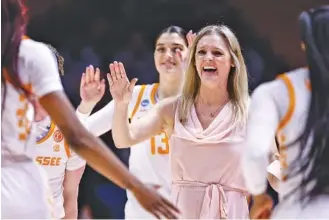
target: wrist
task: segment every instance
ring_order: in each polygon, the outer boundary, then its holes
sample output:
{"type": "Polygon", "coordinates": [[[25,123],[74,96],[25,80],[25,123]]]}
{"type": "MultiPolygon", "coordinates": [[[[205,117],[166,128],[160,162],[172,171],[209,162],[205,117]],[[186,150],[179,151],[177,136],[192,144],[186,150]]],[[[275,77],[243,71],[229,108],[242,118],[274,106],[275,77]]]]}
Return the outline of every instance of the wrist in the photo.
{"type": "Polygon", "coordinates": [[[120,102],[114,101],[114,105],[117,110],[124,111],[128,109],[129,105],[129,103],[120,102]]]}
{"type": "Polygon", "coordinates": [[[126,189],[132,192],[133,193],[137,192],[138,191],[144,186],[142,182],[135,177],[134,177],[132,181],[131,181],[127,184],[126,189]]]}
{"type": "Polygon", "coordinates": [[[78,111],[83,114],[86,114],[91,112],[97,103],[90,102],[86,102],[82,100],[79,106],[78,107],[78,111]]]}

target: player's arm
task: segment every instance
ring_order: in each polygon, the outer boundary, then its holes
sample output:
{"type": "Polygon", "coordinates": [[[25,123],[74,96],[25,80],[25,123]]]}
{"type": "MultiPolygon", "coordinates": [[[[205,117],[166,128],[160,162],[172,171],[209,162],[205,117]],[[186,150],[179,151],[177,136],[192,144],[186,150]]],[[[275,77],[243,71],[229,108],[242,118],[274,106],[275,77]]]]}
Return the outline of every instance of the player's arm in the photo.
{"type": "Polygon", "coordinates": [[[55,123],[63,133],[65,138],[68,143],[76,153],[86,160],[89,165],[95,170],[119,186],[125,189],[131,190],[143,207],[157,217],[163,216],[167,218],[176,218],[173,210],[177,210],[172,204],[156,193],[148,188],[129,172],[122,162],[116,157],[100,139],[96,138],[87,131],[76,116],[73,107],[64,92],[61,84],[56,64],[48,48],[40,47],[38,53],[34,54],[32,61],[33,70],[31,76],[31,82],[35,92],[42,106],[47,112],[55,123]]]}
{"type": "MultiPolygon", "coordinates": [[[[95,70],[93,66],[88,66],[85,72],[87,73],[82,74],[80,89],[80,93],[81,101],[76,111],[77,116],[91,133],[96,136],[99,136],[111,130],[112,128],[112,122],[114,110],[114,102],[112,101],[104,107],[90,116],[89,116],[93,109],[96,105],[101,99],[104,93],[103,87],[104,89],[105,87],[103,82],[100,78],[100,73],[98,68],[95,70]]],[[[140,90],[140,86],[135,86],[133,93],[133,102],[138,95],[140,90]]]]}
{"type": "Polygon", "coordinates": [[[129,104],[132,99],[133,90],[137,81],[136,77],[130,83],[126,73],[123,64],[115,61],[114,63],[110,64],[110,72],[112,73],[107,75],[109,81],[110,91],[114,101],[114,112],[112,133],[113,139],[117,147],[131,146],[141,142],[154,136],[164,130],[165,130],[170,134],[173,125],[173,121],[176,105],[176,98],[170,98],[163,100],[156,104],[145,116],[138,120],[134,120],[130,125],[128,121],[128,116],[129,104]]]}
{"type": "Polygon", "coordinates": [[[134,145],[150,138],[165,130],[170,134],[172,128],[176,102],[177,98],[169,98],[159,102],[152,108],[148,111],[146,115],[136,120],[133,120],[130,124],[128,121],[128,105],[124,104],[115,104],[114,111],[113,123],[112,134],[115,145],[119,148],[130,146],[134,145]]]}
{"type": "Polygon", "coordinates": [[[63,195],[64,199],[64,205],[65,215],[64,219],[77,219],[78,215],[78,205],[77,200],[78,202],[78,196],[79,184],[85,168],[85,166],[84,166],[74,170],[66,170],[65,174],[64,183],[63,187],[64,187],[63,195]]]}
{"type": "Polygon", "coordinates": [[[77,219],[78,215],[78,203],[77,205],[78,196],[79,184],[85,168],[85,161],[79,157],[76,153],[71,151],[66,167],[64,182],[64,186],[63,184],[64,189],[63,194],[64,199],[65,219],[77,219]]]}
{"type": "Polygon", "coordinates": [[[110,103],[109,103],[101,109],[88,117],[89,113],[87,115],[83,114],[79,111],[79,108],[76,112],[76,114],[79,119],[93,135],[98,136],[99,136],[111,130],[112,128],[112,123],[114,108],[114,104],[112,100],[110,103]]]}
{"type": "Polygon", "coordinates": [[[262,194],[266,192],[267,184],[267,175],[268,177],[267,167],[269,163],[269,156],[274,139],[276,130],[279,122],[279,115],[272,95],[268,89],[268,85],[261,85],[256,89],[252,95],[247,126],[247,131],[246,148],[242,160],[242,169],[248,191],[254,196],[262,194]]]}

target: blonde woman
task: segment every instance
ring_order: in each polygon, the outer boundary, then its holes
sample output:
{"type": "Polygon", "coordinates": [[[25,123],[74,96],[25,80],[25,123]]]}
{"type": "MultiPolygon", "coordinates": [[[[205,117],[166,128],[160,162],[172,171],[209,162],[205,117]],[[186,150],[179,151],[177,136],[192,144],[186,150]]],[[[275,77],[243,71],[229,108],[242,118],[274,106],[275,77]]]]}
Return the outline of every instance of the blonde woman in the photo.
{"type": "Polygon", "coordinates": [[[247,116],[248,88],[246,68],[237,38],[227,26],[207,26],[198,33],[191,47],[190,54],[183,91],[179,97],[166,99],[158,102],[156,106],[150,110],[146,116],[128,123],[128,105],[131,99],[133,89],[137,80],[128,81],[123,64],[110,64],[111,74],[107,74],[110,84],[110,90],[113,97],[115,106],[112,131],[114,141],[118,147],[135,145],[165,130],[170,138],[171,155],[172,201],[181,209],[181,218],[206,218],[211,219],[234,218],[248,218],[248,208],[240,163],[245,131],[244,129],[247,116]]]}
{"type": "MultiPolygon", "coordinates": [[[[159,83],[147,85],[139,85],[135,86],[129,106],[130,118],[132,121],[147,114],[147,111],[155,105],[159,101],[167,97],[176,96],[181,92],[183,85],[185,62],[187,58],[188,50],[188,46],[192,41],[194,35],[191,31],[187,34],[183,29],[177,26],[169,26],[160,32],[155,42],[154,60],[159,74],[160,79],[159,83]]],[[[170,149],[168,137],[165,132],[160,132],[155,136],[136,145],[119,146],[123,148],[131,147],[131,151],[129,159],[129,169],[132,174],[139,177],[145,183],[152,186],[159,187],[158,192],[167,198],[170,197],[171,180],[170,178],[169,155],[170,149]]],[[[86,68],[86,73],[82,76],[80,93],[82,99],[77,111],[77,116],[84,121],[88,128],[93,134],[98,136],[112,129],[112,121],[114,109],[114,102],[112,101],[99,111],[89,117],[88,116],[92,109],[102,97],[104,93],[104,89],[97,90],[105,86],[105,82],[101,81],[99,69],[94,70],[92,66],[86,68]]],[[[149,219],[154,217],[145,211],[138,203],[131,192],[127,191],[127,202],[125,206],[125,219],[149,219]]]]}

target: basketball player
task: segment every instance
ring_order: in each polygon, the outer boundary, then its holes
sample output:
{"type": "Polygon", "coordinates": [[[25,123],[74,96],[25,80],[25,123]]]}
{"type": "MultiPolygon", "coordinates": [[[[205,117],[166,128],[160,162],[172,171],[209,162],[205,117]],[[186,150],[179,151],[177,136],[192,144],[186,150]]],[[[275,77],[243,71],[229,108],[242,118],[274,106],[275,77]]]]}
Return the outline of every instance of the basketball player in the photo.
{"type": "MultiPolygon", "coordinates": [[[[194,35],[191,31],[187,36],[185,31],[181,28],[176,26],[171,26],[161,31],[156,40],[154,55],[155,62],[160,78],[160,84],[156,83],[151,85],[144,85],[136,86],[133,92],[133,97],[129,106],[130,116],[130,120],[134,120],[144,115],[160,100],[164,98],[178,95],[181,91],[184,75],[184,61],[188,53],[188,43],[193,40],[194,35]]],[[[170,177],[169,154],[170,149],[167,136],[165,132],[161,132],[156,136],[137,145],[124,147],[131,147],[131,152],[129,160],[129,168],[132,173],[137,176],[145,183],[155,186],[161,194],[168,198],[170,195],[170,190],[171,182],[170,177]]],[[[77,115],[82,119],[93,134],[98,136],[112,129],[112,122],[114,107],[113,101],[99,111],[87,118],[92,109],[101,98],[103,93],[94,93],[93,86],[101,88],[105,81],[99,81],[99,70],[94,71],[94,68],[91,66],[86,68],[86,73],[82,75],[81,88],[81,94],[82,102],[78,108],[77,115]]],[[[130,192],[127,193],[128,199],[125,209],[125,219],[148,218],[152,218],[152,216],[145,212],[130,192]]]]}
{"type": "Polygon", "coordinates": [[[279,187],[280,202],[273,212],[272,218],[292,218],[296,219],[309,218],[315,219],[320,218],[329,218],[329,165],[328,161],[329,155],[329,98],[328,94],[329,82],[329,6],[322,7],[303,12],[300,16],[301,37],[307,58],[308,68],[301,68],[282,75],[276,80],[260,86],[253,93],[248,125],[247,147],[242,165],[247,186],[253,197],[254,204],[250,214],[252,218],[267,218],[272,205],[271,199],[266,193],[266,173],[267,155],[269,151],[269,147],[275,133],[279,139],[282,174],[282,180],[279,187]]]}
{"type": "MultiPolygon", "coordinates": [[[[78,215],[77,205],[79,184],[85,167],[85,161],[78,156],[75,152],[70,149],[62,133],[42,107],[38,101],[34,102],[35,115],[34,120],[36,124],[37,144],[36,156],[35,159],[38,164],[43,167],[47,174],[53,195],[54,199],[54,214],[56,218],[77,219],[78,215]]],[[[63,68],[64,60],[52,46],[48,45],[55,55],[59,68],[59,72],[63,75],[64,71],[63,68]]]]}
{"type": "Polygon", "coordinates": [[[24,17],[25,10],[20,0],[2,0],[1,5],[2,20],[1,33],[2,46],[1,51],[2,71],[1,78],[2,112],[1,125],[2,132],[1,145],[1,181],[2,185],[1,192],[1,210],[2,218],[18,218],[22,219],[31,218],[40,219],[52,217],[50,200],[52,196],[47,186],[47,178],[39,167],[34,163],[35,145],[34,125],[27,117],[27,112],[32,108],[31,99],[36,96],[40,103],[63,133],[64,137],[77,154],[81,156],[96,170],[122,187],[132,191],[142,206],[157,217],[175,218],[178,210],[169,202],[157,194],[154,190],[147,187],[134,177],[103,143],[88,132],[76,117],[75,113],[64,92],[61,84],[55,60],[49,48],[43,44],[29,39],[22,40],[25,30],[26,23],[24,17]]]}

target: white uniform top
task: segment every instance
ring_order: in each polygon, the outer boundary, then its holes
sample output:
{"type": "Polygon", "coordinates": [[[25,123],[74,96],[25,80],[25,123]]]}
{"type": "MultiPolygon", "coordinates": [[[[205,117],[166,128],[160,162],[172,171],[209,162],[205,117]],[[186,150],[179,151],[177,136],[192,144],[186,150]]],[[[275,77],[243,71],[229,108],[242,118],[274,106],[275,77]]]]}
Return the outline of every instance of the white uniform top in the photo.
{"type": "Polygon", "coordinates": [[[75,152],[70,149],[61,132],[57,126],[51,121],[50,117],[48,117],[41,121],[42,122],[37,122],[37,129],[39,132],[37,139],[37,149],[35,159],[36,163],[43,167],[47,174],[53,195],[55,204],[54,203],[55,208],[54,213],[57,218],[62,218],[65,216],[63,192],[63,184],[66,170],[73,171],[85,166],[86,162],[78,156],[75,152]]]}
{"type": "MultiPolygon", "coordinates": [[[[129,160],[129,168],[132,173],[145,183],[162,185],[158,191],[168,198],[170,197],[171,179],[169,161],[169,141],[167,136],[163,131],[162,133],[150,139],[131,147],[131,152],[129,160]]],[[[153,107],[156,103],[156,92],[159,84],[153,84],[151,85],[147,85],[135,86],[132,97],[132,100],[129,105],[129,113],[131,120],[147,115],[147,111],[153,107]]],[[[85,115],[77,112],[78,117],[83,120],[90,132],[98,136],[112,129],[112,121],[114,109],[114,103],[112,100],[109,104],[99,111],[87,118],[88,114],[85,115]]],[[[128,201],[126,207],[126,218],[141,217],[145,218],[148,217],[152,217],[148,213],[141,208],[133,196],[128,191],[128,201]]]]}
{"type": "MultiPolygon", "coordinates": [[[[280,200],[291,193],[291,191],[300,185],[301,181],[301,174],[291,178],[287,178],[288,168],[299,154],[299,143],[287,146],[295,141],[300,136],[304,129],[306,122],[311,96],[311,91],[309,79],[309,71],[305,68],[301,68],[282,75],[276,80],[264,84],[258,87],[252,95],[252,99],[247,127],[247,146],[242,163],[247,188],[251,194],[256,195],[263,193],[266,189],[266,175],[267,177],[266,166],[268,163],[268,155],[273,138],[276,134],[279,140],[281,161],[282,180],[279,186],[279,194],[280,200]]],[[[294,217],[299,216],[306,217],[310,212],[300,206],[299,199],[299,190],[286,199],[283,204],[278,206],[276,215],[282,217],[294,217]],[[297,208],[289,208],[289,203],[293,207],[297,206],[297,208]]],[[[311,214],[315,217],[320,213],[314,214],[314,209],[311,214]]],[[[327,210],[326,218],[329,215],[327,210]]],[[[329,201],[327,200],[327,206],[329,201]]]]}
{"type": "MultiPolygon", "coordinates": [[[[10,81],[5,69],[1,72],[5,78],[6,91],[2,85],[1,92],[2,102],[4,99],[4,104],[2,112],[1,129],[2,134],[1,143],[1,167],[2,172],[1,177],[2,186],[1,191],[2,202],[1,206],[3,218],[47,218],[51,217],[50,209],[51,199],[48,194],[48,187],[46,183],[46,179],[39,167],[33,162],[36,148],[35,140],[34,125],[27,115],[28,110],[33,112],[33,107],[23,92],[16,90],[10,81]]],[[[47,46],[41,43],[28,39],[22,41],[19,48],[18,61],[18,74],[22,85],[32,93],[38,97],[42,97],[50,93],[63,90],[56,63],[55,57],[47,46]]]]}
{"type": "MultiPolygon", "coordinates": [[[[9,81],[4,70],[7,90],[4,98],[4,88],[2,85],[2,100],[5,99],[5,106],[2,112],[2,133],[1,146],[2,166],[16,161],[33,160],[35,153],[35,139],[36,139],[31,121],[27,117],[27,112],[33,108],[32,104],[27,99],[23,92],[16,90],[9,81]]],[[[30,39],[22,40],[19,51],[18,68],[18,74],[22,84],[38,97],[41,97],[49,93],[63,89],[58,72],[54,56],[48,47],[42,43],[36,42],[30,39]]]]}

